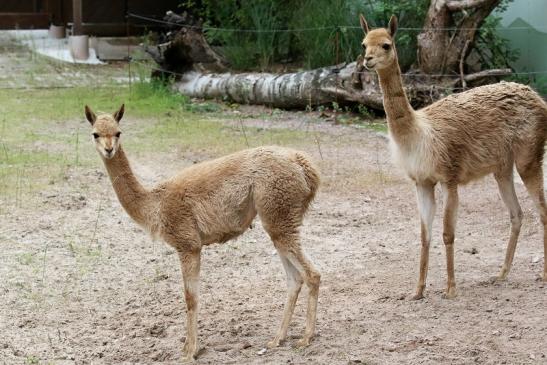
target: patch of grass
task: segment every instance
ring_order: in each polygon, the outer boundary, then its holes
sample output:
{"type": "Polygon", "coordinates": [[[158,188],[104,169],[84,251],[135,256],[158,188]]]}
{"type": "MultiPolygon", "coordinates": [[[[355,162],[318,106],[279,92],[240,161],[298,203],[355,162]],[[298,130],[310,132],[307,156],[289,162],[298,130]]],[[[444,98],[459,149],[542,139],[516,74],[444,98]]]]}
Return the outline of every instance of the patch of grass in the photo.
{"type": "Polygon", "coordinates": [[[367,121],[361,124],[359,124],[366,128],[377,132],[386,133],[386,135],[388,131],[388,127],[384,120],[374,120],[372,121],[367,121]]]}
{"type": "Polygon", "coordinates": [[[130,151],[145,152],[167,151],[175,146],[213,156],[249,147],[272,144],[295,146],[313,138],[304,132],[281,129],[267,129],[245,126],[244,122],[232,125],[218,122],[229,120],[221,105],[211,102],[191,103],[186,96],[171,92],[169,86],[161,83],[143,81],[124,86],[81,87],[65,89],[17,90],[0,90],[0,103],[4,112],[0,118],[0,197],[0,213],[9,210],[9,203],[22,206],[27,195],[64,181],[74,169],[97,167],[97,155],[90,140],[90,127],[84,119],[83,106],[88,103],[97,113],[115,111],[122,102],[126,104],[126,116],[122,122],[135,120],[122,142],[130,151]]]}
{"type": "Polygon", "coordinates": [[[0,196],[11,198],[19,206],[25,194],[57,182],[66,176],[71,168],[87,165],[97,157],[90,153],[82,153],[82,148],[89,150],[91,145],[82,146],[82,142],[89,139],[88,124],[84,122],[83,105],[88,104],[99,111],[114,112],[122,102],[126,103],[129,117],[137,115],[141,118],[155,118],[167,111],[180,112],[188,102],[184,96],[172,93],[164,86],[157,83],[135,83],[130,93],[129,87],[115,87],[29,90],[0,90],[0,103],[3,113],[0,120],[0,196]]]}
{"type": "Polygon", "coordinates": [[[25,363],[28,364],[38,364],[40,363],[40,359],[37,357],[33,355],[30,355],[26,357],[25,363]]]}
{"type": "Polygon", "coordinates": [[[16,258],[19,263],[23,265],[30,265],[34,263],[35,259],[35,255],[32,253],[31,253],[25,252],[27,253],[22,253],[17,255],[16,258]]]}
{"type": "Polygon", "coordinates": [[[187,150],[204,151],[213,156],[233,152],[241,149],[273,144],[280,145],[296,146],[311,138],[306,132],[283,129],[268,129],[247,126],[243,123],[236,125],[224,125],[218,121],[222,116],[212,115],[206,116],[180,111],[179,113],[167,115],[163,118],[140,133],[139,139],[130,145],[142,151],[150,151],[167,150],[175,146],[180,146],[187,150]]]}

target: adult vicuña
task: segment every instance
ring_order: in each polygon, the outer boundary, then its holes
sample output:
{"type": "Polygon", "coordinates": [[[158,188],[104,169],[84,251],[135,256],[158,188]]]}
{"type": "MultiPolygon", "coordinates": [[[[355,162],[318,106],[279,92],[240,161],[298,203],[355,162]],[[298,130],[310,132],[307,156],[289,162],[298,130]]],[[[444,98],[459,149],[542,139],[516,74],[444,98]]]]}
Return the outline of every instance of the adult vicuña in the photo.
{"type": "Polygon", "coordinates": [[[121,144],[119,123],[124,113],[124,105],[112,115],[104,114],[98,116],[86,105],[85,110],[86,117],[93,127],[92,133],[95,145],[105,165],[118,199],[130,217],[147,230],[154,237],[160,237],[177,250],[181,263],[187,309],[187,335],[183,349],[185,359],[190,360],[197,355],[197,321],[200,255],[202,246],[214,243],[223,243],[242,234],[258,214],[280,257],[287,275],[288,295],[280,328],[272,341],[268,343],[269,347],[276,347],[285,339],[289,323],[303,282],[309,287],[306,327],[303,338],[298,342],[300,346],[308,345],[314,333],[320,276],[301,249],[299,241],[299,227],[308,208],[316,193],[320,180],[318,171],[305,155],[299,151],[278,147],[263,147],[245,150],[217,159],[194,165],[149,190],[145,189],[134,176],[121,144]]]}
{"type": "MultiPolygon", "coordinates": [[[[361,14],[360,22],[365,35],[362,45],[364,50],[364,66],[377,72],[383,96],[383,102],[387,118],[391,147],[396,161],[416,184],[417,197],[421,220],[421,252],[419,281],[414,299],[422,299],[427,273],[431,231],[435,208],[434,187],[438,181],[442,187],[444,198],[443,240],[445,245],[448,275],[446,297],[456,296],[454,272],[454,238],[458,201],[458,186],[491,173],[496,179],[502,198],[510,213],[511,231],[505,260],[498,278],[503,281],[510,270],[521,226],[522,214],[513,185],[513,166],[515,165],[540,214],[544,232],[544,255],[547,254],[547,242],[545,232],[547,221],[547,209],[544,198],[542,165],[547,129],[547,104],[527,86],[505,82],[480,87],[447,97],[423,109],[415,111],[409,103],[402,82],[394,40],[398,21],[393,15],[387,29],[369,29],[365,19],[361,14]]],[[[544,262],[543,280],[547,282],[547,263],[544,262]]]]}

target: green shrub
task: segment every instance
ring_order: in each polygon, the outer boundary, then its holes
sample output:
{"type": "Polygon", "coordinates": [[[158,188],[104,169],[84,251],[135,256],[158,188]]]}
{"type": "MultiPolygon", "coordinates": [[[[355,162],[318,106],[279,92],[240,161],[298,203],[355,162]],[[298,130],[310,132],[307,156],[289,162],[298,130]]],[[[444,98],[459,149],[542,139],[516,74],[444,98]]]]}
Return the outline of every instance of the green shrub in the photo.
{"type": "MultiPolygon", "coordinates": [[[[353,62],[361,51],[360,43],[364,35],[359,27],[358,14],[364,13],[370,27],[385,27],[392,14],[397,16],[401,27],[396,36],[397,48],[401,67],[405,72],[416,60],[417,36],[420,32],[431,0],[402,1],[398,0],[226,0],[220,2],[213,0],[184,0],[180,8],[202,18],[206,27],[219,28],[206,30],[206,36],[211,45],[219,47],[234,69],[242,70],[267,69],[275,63],[288,61],[311,68],[333,65],[337,62],[353,62]]],[[[515,54],[508,46],[507,42],[494,32],[500,21],[499,17],[491,15],[486,20],[479,34],[477,45],[481,48],[485,66],[496,67],[514,60],[515,54]]],[[[513,0],[502,0],[500,6],[502,10],[513,0]]]]}

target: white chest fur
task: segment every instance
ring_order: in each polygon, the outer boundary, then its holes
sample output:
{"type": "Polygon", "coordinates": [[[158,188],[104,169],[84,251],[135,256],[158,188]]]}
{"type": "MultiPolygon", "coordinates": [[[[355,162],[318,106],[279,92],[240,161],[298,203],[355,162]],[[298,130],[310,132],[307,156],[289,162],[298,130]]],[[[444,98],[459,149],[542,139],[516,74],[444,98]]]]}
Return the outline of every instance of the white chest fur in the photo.
{"type": "Polygon", "coordinates": [[[392,157],[396,165],[404,171],[413,181],[424,181],[428,180],[437,181],[438,179],[435,167],[435,157],[431,147],[430,135],[427,133],[421,133],[409,138],[405,139],[404,143],[399,143],[394,136],[390,133],[389,137],[392,157]]]}

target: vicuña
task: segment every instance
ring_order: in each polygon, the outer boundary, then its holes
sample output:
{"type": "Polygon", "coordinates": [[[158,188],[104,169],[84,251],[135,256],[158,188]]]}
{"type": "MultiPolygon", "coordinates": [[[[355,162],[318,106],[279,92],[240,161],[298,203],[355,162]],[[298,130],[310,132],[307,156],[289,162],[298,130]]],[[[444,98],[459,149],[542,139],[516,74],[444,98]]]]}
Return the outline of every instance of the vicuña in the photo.
{"type": "MultiPolygon", "coordinates": [[[[383,96],[383,102],[387,118],[391,146],[395,161],[416,184],[418,205],[421,221],[421,251],[419,279],[415,299],[422,299],[426,281],[432,225],[435,208],[434,188],[437,183],[441,184],[444,197],[443,241],[445,245],[447,265],[447,287],[445,296],[449,298],[456,296],[456,287],[454,273],[454,242],[458,200],[458,186],[492,173],[497,182],[501,196],[510,213],[511,231],[505,260],[497,279],[502,280],[506,279],[512,263],[521,226],[522,212],[515,193],[513,181],[513,170],[514,164],[539,212],[544,231],[544,256],[547,252],[545,229],[547,222],[547,209],[544,198],[542,165],[547,128],[547,105],[536,92],[521,84],[505,82],[480,87],[444,98],[421,110],[413,110],[403,87],[394,39],[397,28],[397,20],[395,16],[390,19],[388,28],[370,30],[364,17],[360,15],[360,22],[365,35],[363,42],[364,66],[377,72],[383,96]]],[[[543,281],[547,281],[547,265],[544,261],[543,281]]]]}
{"type": "Polygon", "coordinates": [[[320,179],[318,170],[302,152],[280,147],[263,147],[245,150],[224,157],[194,165],[151,189],[144,188],[134,175],[120,142],[121,132],[119,123],[124,113],[124,105],[112,115],[104,114],[98,116],[86,105],[84,114],[91,124],[94,143],[104,163],[119,201],[130,217],[149,232],[152,236],[161,238],[178,251],[183,275],[185,299],[187,307],[187,334],[183,350],[184,359],[189,361],[196,357],[198,351],[197,332],[197,321],[200,261],[201,247],[214,243],[223,243],[242,234],[258,214],[280,257],[287,275],[288,295],[280,328],[272,341],[268,343],[269,348],[278,346],[286,337],[288,327],[302,284],[306,283],[309,289],[306,326],[303,338],[297,343],[302,346],[308,345],[314,334],[320,275],[303,253],[299,240],[299,230],[306,212],[317,191],[320,179]]]}

